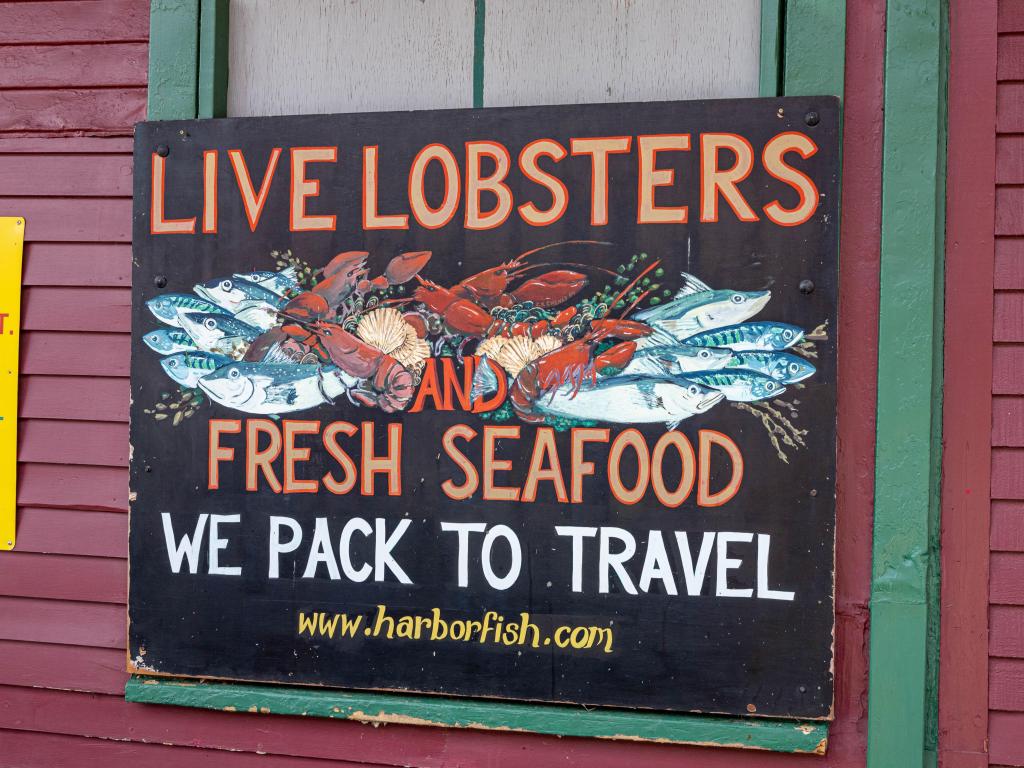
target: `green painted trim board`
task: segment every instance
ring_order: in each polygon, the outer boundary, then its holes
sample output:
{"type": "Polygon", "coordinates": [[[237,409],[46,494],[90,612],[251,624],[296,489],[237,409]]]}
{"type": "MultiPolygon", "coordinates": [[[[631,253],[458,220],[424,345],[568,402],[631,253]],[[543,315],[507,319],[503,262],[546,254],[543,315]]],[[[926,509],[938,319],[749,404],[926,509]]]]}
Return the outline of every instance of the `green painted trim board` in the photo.
{"type": "Polygon", "coordinates": [[[783,95],[831,95],[842,96],[844,89],[846,37],[846,0],[784,0],[784,9],[781,13],[784,46],[781,57],[782,91],[783,95]]]}
{"type": "Polygon", "coordinates": [[[147,114],[149,120],[191,119],[197,116],[197,85],[199,54],[199,0],[152,0],[150,18],[149,63],[147,114]]]}
{"type": "Polygon", "coordinates": [[[197,83],[198,99],[198,118],[218,118],[225,117],[227,112],[228,58],[229,32],[229,0],[201,0],[199,40],[199,62],[197,83]]]}
{"type": "Polygon", "coordinates": [[[888,0],[886,15],[878,395],[868,717],[868,767],[918,768],[934,763],[938,605],[939,470],[941,451],[942,312],[945,145],[945,4],[936,0],[888,0]]]}
{"type": "Polygon", "coordinates": [[[473,108],[480,108],[484,106],[484,83],[486,0],[474,0],[474,37],[473,60],[473,108]]]}
{"type": "Polygon", "coordinates": [[[781,86],[783,43],[782,32],[784,28],[784,0],[761,0],[759,91],[760,97],[774,97],[781,94],[781,86]]]}
{"type": "Polygon", "coordinates": [[[828,735],[828,723],[799,721],[672,714],[550,705],[524,704],[440,697],[212,682],[201,682],[133,676],[126,685],[126,699],[138,703],[181,705],[218,710],[346,719],[372,723],[396,723],[538,733],[553,735],[684,744],[694,744],[800,753],[824,753],[828,735]]]}

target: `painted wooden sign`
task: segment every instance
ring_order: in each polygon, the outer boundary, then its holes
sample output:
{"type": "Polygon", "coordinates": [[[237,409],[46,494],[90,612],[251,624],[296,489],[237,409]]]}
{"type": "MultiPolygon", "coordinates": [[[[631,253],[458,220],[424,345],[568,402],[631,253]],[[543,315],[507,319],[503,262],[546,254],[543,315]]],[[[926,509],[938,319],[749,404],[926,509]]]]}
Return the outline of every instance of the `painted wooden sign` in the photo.
{"type": "Polygon", "coordinates": [[[789,98],[145,123],[136,131],[134,260],[129,667],[135,672],[687,711],[828,719],[832,702],[833,569],[839,113],[834,98],[789,98]]]}
{"type": "Polygon", "coordinates": [[[0,217],[0,307],[0,550],[12,550],[16,542],[17,440],[19,345],[22,262],[25,222],[23,217],[0,217]]]}

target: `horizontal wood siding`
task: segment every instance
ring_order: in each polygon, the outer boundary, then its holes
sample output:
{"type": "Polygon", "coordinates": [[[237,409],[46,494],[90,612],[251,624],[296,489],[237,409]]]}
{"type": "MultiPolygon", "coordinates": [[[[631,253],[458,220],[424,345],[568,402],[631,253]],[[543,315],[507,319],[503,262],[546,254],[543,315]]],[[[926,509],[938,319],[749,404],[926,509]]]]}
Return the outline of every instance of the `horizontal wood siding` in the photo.
{"type": "MultiPolygon", "coordinates": [[[[852,426],[845,450],[837,619],[837,718],[826,758],[505,733],[390,725],[382,728],[350,722],[131,704],[123,699],[126,616],[129,352],[132,124],[144,118],[149,0],[56,0],[49,2],[0,2],[0,213],[26,217],[18,491],[19,537],[16,552],[0,554],[0,768],[112,768],[146,766],[165,768],[293,768],[391,766],[507,768],[586,765],[590,768],[773,768],[804,765],[845,768],[864,765],[867,598],[871,483],[874,353],[867,341],[843,350],[843,420],[852,426]]],[[[326,60],[343,72],[353,61],[377,107],[438,106],[439,93],[457,90],[433,81],[458,79],[460,90],[450,105],[467,105],[471,94],[472,0],[402,4],[404,25],[421,48],[398,49],[391,66],[379,66],[398,33],[381,22],[377,3],[312,3],[297,11],[320,37],[283,48],[289,57],[286,87],[234,103],[236,111],[288,110],[301,86],[294,76],[326,60]],[[318,10],[326,5],[343,10],[353,22],[322,24],[318,10]],[[354,22],[372,25],[374,38],[366,42],[354,22]],[[380,72],[409,73],[381,84],[380,72]],[[445,9],[458,9],[463,17],[449,24],[445,9]]],[[[879,127],[883,2],[851,3],[851,55],[857,58],[850,75],[845,196],[864,213],[844,223],[843,245],[863,257],[844,266],[849,285],[868,285],[867,296],[877,294],[879,127]]],[[[246,1],[231,32],[235,46],[254,46],[246,68],[232,75],[258,79],[268,70],[250,34],[273,40],[278,26],[262,17],[292,4],[246,1]]],[[[1011,611],[996,638],[1004,658],[1024,658],[1024,615],[1016,605],[999,605],[993,611],[1011,611]]],[[[352,103],[357,96],[321,77],[313,112],[352,103]]],[[[851,328],[869,326],[877,314],[869,297],[846,317],[851,328]]],[[[1007,374],[1006,388],[1022,387],[1007,374]]]]}
{"type": "Polygon", "coordinates": [[[989,710],[990,763],[994,765],[1024,766],[1024,1],[1000,0],[999,9],[996,189],[993,352],[992,457],[989,600],[989,710]]]}

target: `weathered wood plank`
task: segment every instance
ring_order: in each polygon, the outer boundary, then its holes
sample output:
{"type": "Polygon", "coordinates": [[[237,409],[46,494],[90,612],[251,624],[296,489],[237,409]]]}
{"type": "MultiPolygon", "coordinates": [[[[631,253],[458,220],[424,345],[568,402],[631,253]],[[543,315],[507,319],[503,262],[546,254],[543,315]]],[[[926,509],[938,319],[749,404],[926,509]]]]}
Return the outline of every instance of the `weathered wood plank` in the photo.
{"type": "Polygon", "coordinates": [[[23,216],[26,221],[26,242],[40,241],[63,242],[131,242],[131,214],[132,202],[130,198],[56,198],[0,197],[0,216],[23,216]]]}
{"type": "Polygon", "coordinates": [[[0,43],[57,43],[130,40],[146,41],[149,30],[149,13],[147,0],[78,0],[63,2],[52,1],[0,3],[0,43]]]}
{"type": "Polygon", "coordinates": [[[230,752],[222,750],[184,749],[170,745],[88,738],[79,736],[5,730],[0,733],[0,741],[4,746],[3,758],[11,762],[0,764],[28,768],[111,768],[115,765],[134,766],[158,766],[162,768],[251,768],[255,763],[261,768],[367,768],[368,764],[339,760],[326,764],[320,760],[263,754],[257,757],[251,752],[230,752]]]}
{"type": "Polygon", "coordinates": [[[993,351],[993,393],[1009,395],[1014,394],[1024,394],[1024,377],[1020,376],[1020,371],[1024,370],[1024,346],[1011,344],[995,344],[993,351]]]}
{"type": "Polygon", "coordinates": [[[996,193],[995,232],[998,235],[1024,235],[1024,187],[998,187],[996,193]]]}
{"type": "Polygon", "coordinates": [[[996,342],[1024,342],[1024,292],[1012,292],[1000,291],[994,295],[994,314],[993,337],[996,342]]]}
{"type": "Polygon", "coordinates": [[[992,503],[991,510],[990,537],[990,546],[993,551],[1024,552],[1024,504],[1016,502],[997,501],[992,503]]]}
{"type": "Polygon", "coordinates": [[[99,155],[76,154],[40,155],[15,154],[7,155],[0,154],[0,196],[97,197],[132,196],[132,157],[128,155],[103,154],[99,155]]]}
{"type": "MultiPolygon", "coordinates": [[[[84,647],[14,641],[0,641],[0,684],[117,695],[123,692],[127,677],[124,652],[118,649],[84,647]]],[[[6,750],[0,761],[9,760],[6,750]]]]}
{"type": "Polygon", "coordinates": [[[1024,499],[1024,450],[1005,448],[994,448],[992,452],[992,466],[991,495],[993,499],[1002,499],[1011,500],[1024,499]]]}
{"type": "Polygon", "coordinates": [[[997,605],[1005,605],[1024,606],[1024,553],[992,553],[990,560],[990,603],[997,605]]]}
{"type": "Polygon", "coordinates": [[[1018,397],[995,397],[992,403],[992,445],[1003,447],[1024,447],[1024,398],[1018,397]]]}
{"type": "Polygon", "coordinates": [[[18,491],[17,504],[24,506],[39,506],[121,512],[126,512],[128,508],[128,471],[123,468],[96,466],[77,466],[46,464],[19,464],[18,491]]]}
{"type": "Polygon", "coordinates": [[[9,154],[13,153],[34,154],[121,153],[132,154],[133,142],[132,138],[100,137],[11,137],[0,136],[0,154],[9,154]]]}
{"type": "Polygon", "coordinates": [[[997,131],[1004,133],[1017,133],[1024,132],[1024,83],[1003,83],[998,86],[997,93],[997,131]]]}
{"type": "Polygon", "coordinates": [[[1024,659],[997,659],[990,660],[989,675],[989,703],[991,709],[996,710],[1024,712],[1024,659]]]}
{"type": "Polygon", "coordinates": [[[1024,136],[1010,135],[1006,135],[997,137],[996,184],[1024,184],[1024,136]]]}
{"type": "Polygon", "coordinates": [[[127,562],[122,559],[39,554],[14,551],[5,553],[0,560],[0,594],[10,597],[19,597],[123,604],[127,598],[127,562]]]}
{"type": "Polygon", "coordinates": [[[66,89],[61,90],[47,89],[0,90],[0,131],[51,131],[55,132],[94,131],[130,135],[134,124],[145,119],[146,109],[146,89],[139,87],[126,88],[66,89]]]}
{"type": "Polygon", "coordinates": [[[99,738],[123,738],[130,733],[133,740],[207,748],[315,757],[325,760],[346,760],[382,766],[415,765],[435,768],[451,765],[485,765],[489,768],[520,768],[524,765],[546,766],[579,764],[594,768],[619,768],[641,764],[645,768],[675,768],[690,764],[704,768],[734,768],[741,763],[766,767],[792,765],[792,756],[757,752],[745,759],[732,750],[717,750],[700,747],[666,748],[662,745],[616,741],[566,740],[552,737],[465,730],[453,733],[442,729],[395,725],[373,729],[359,723],[296,717],[284,718],[237,712],[198,711],[179,707],[147,706],[127,703],[121,697],[69,692],[60,694],[28,688],[0,687],[0,699],[9,705],[0,709],[0,728],[48,733],[88,735],[99,738]]]}
{"type": "Polygon", "coordinates": [[[22,296],[22,329],[30,331],[62,331],[129,332],[131,328],[131,293],[129,288],[74,287],[68,286],[39,287],[24,288],[22,296]]]}
{"type": "Polygon", "coordinates": [[[237,0],[231,4],[229,59],[228,115],[239,116],[471,107],[472,84],[474,0],[434,0],[428,3],[353,3],[346,0],[325,0],[291,5],[288,14],[281,14],[275,0],[237,0]],[[310,73],[301,87],[295,87],[295,72],[310,73]]]}
{"type": "Polygon", "coordinates": [[[486,7],[484,106],[498,106],[659,100],[667,98],[690,99],[758,96],[759,87],[760,11],[757,3],[692,0],[651,0],[628,4],[615,0],[519,0],[515,2],[491,2],[486,7]]]}
{"type": "Polygon", "coordinates": [[[130,391],[128,379],[123,377],[75,377],[34,375],[21,377],[19,405],[19,416],[24,419],[47,419],[106,422],[127,422],[130,391]]]}
{"type": "Polygon", "coordinates": [[[1013,35],[1004,35],[999,37],[997,53],[997,76],[999,81],[1018,80],[1024,79],[1024,37],[1013,35]]]}
{"type": "Polygon", "coordinates": [[[28,374],[82,376],[129,376],[130,338],[129,334],[50,332],[34,331],[21,334],[21,373],[28,374]]]}
{"type": "Polygon", "coordinates": [[[989,613],[990,617],[989,625],[990,641],[989,645],[990,657],[1000,657],[1024,658],[1024,608],[1013,606],[992,606],[989,613]]]}
{"type": "Polygon", "coordinates": [[[17,551],[47,554],[59,554],[114,558],[127,558],[128,519],[125,513],[51,509],[39,507],[20,507],[18,511],[18,530],[17,551]]]}
{"type": "Polygon", "coordinates": [[[1024,238],[1012,237],[1001,237],[996,239],[994,273],[994,287],[998,290],[1024,290],[1024,238]]]}
{"type": "Polygon", "coordinates": [[[994,765],[1003,764],[1011,766],[1019,766],[1024,764],[1024,713],[992,712],[989,718],[989,762],[994,765]]]}
{"type": "Polygon", "coordinates": [[[1001,0],[998,5],[998,33],[1024,32],[1024,4],[1019,0],[1001,0]]]}
{"type": "Polygon", "coordinates": [[[31,642],[121,649],[125,648],[125,608],[121,605],[4,597],[0,596],[0,615],[5,619],[0,624],[0,639],[31,642]]]}
{"type": "Polygon", "coordinates": [[[23,263],[23,285],[28,286],[130,287],[131,281],[131,245],[122,243],[57,243],[37,242],[26,245],[23,263]]]}
{"type": "Polygon", "coordinates": [[[0,88],[64,88],[107,86],[146,86],[149,48],[146,43],[115,43],[103,42],[95,44],[0,46],[0,88]]]}
{"type": "Polygon", "coordinates": [[[46,464],[67,464],[93,466],[127,467],[128,457],[128,425],[121,423],[27,419],[19,423],[19,461],[46,464]]]}

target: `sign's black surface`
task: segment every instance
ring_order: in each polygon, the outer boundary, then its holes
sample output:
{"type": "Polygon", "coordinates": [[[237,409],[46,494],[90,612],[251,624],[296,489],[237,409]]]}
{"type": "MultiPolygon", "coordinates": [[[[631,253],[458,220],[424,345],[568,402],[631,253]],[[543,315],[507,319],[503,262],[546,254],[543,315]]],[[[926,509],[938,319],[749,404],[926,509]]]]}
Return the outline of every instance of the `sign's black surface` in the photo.
{"type": "Polygon", "coordinates": [[[839,105],[825,97],[344,115],[140,124],[135,145],[129,658],[136,672],[688,711],[827,718],[832,700],[833,572],[839,105]]]}

